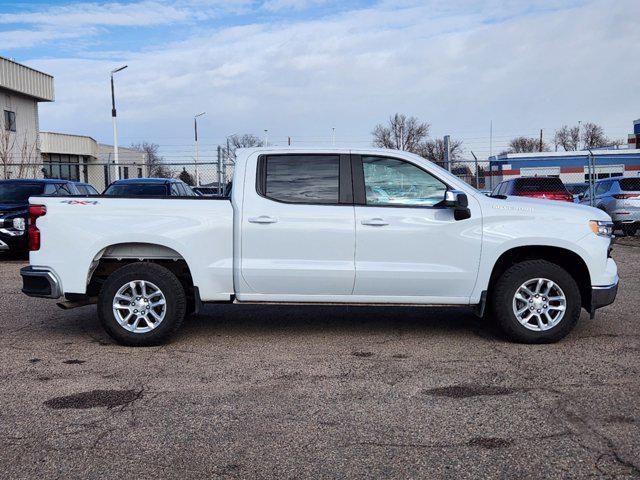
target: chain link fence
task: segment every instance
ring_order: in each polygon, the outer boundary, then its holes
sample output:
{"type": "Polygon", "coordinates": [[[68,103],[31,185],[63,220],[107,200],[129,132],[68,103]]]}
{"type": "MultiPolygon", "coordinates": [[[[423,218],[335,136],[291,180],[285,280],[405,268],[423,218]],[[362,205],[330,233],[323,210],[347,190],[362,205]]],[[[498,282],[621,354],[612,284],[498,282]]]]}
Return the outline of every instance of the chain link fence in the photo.
{"type": "Polygon", "coordinates": [[[490,161],[458,160],[452,163],[451,172],[472,186],[486,193],[544,197],[561,200],[569,199],[575,202],[595,206],[597,181],[615,177],[640,177],[640,158],[632,159],[615,158],[609,155],[587,155],[578,151],[574,156],[561,155],[533,156],[523,158],[493,157],[490,161]]]}
{"type": "Polygon", "coordinates": [[[229,161],[225,162],[195,162],[165,163],[154,165],[135,163],[92,162],[77,161],[70,163],[57,162],[37,163],[31,163],[27,165],[10,165],[6,167],[3,177],[7,179],[16,178],[41,179],[61,179],[90,184],[101,194],[113,181],[120,179],[147,178],[177,178],[192,186],[212,187],[217,191],[224,191],[224,187],[231,179],[233,172],[233,163],[229,161]]]}
{"type": "MultiPolygon", "coordinates": [[[[570,194],[573,201],[592,205],[597,181],[616,176],[638,177],[640,172],[640,159],[633,165],[608,157],[577,155],[569,160],[561,156],[551,157],[506,158],[502,156],[494,157],[489,161],[457,160],[451,163],[451,172],[470,185],[485,193],[533,196],[541,196],[561,190],[566,194],[570,194]]],[[[153,165],[137,162],[96,162],[79,160],[71,163],[55,162],[31,163],[27,165],[10,165],[4,167],[4,178],[48,178],[63,179],[90,184],[100,193],[112,182],[118,179],[161,177],[178,178],[191,186],[209,187],[208,194],[217,194],[224,191],[233,174],[233,160],[223,155],[219,161],[163,163],[153,165]]]]}

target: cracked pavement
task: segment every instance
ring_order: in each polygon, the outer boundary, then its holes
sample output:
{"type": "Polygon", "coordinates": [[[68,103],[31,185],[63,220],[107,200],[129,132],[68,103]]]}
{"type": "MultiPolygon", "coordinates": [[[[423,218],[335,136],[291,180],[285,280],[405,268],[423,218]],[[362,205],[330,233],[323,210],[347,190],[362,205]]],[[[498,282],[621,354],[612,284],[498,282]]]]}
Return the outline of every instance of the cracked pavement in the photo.
{"type": "Polygon", "coordinates": [[[99,327],[93,305],[69,311],[58,310],[53,301],[28,298],[20,293],[19,261],[0,261],[0,470],[3,478],[317,478],[444,478],[640,478],[640,332],[638,327],[640,282],[640,238],[624,239],[613,250],[623,278],[617,302],[590,320],[584,311],[576,329],[560,344],[531,346],[507,343],[467,309],[288,306],[207,306],[204,314],[187,320],[179,335],[167,346],[139,349],[116,346],[99,327]]]}

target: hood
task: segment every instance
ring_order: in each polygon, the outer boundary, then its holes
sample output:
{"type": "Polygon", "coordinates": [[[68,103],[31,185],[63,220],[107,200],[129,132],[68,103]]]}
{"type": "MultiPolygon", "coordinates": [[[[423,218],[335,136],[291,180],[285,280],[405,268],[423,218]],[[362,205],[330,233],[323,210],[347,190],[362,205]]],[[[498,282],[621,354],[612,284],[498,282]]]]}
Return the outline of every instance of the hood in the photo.
{"type": "Polygon", "coordinates": [[[575,203],[527,197],[513,196],[509,196],[505,199],[487,197],[495,202],[494,207],[500,209],[520,211],[524,214],[528,213],[541,214],[547,213],[562,216],[580,216],[587,220],[595,220],[610,221],[611,217],[605,212],[597,208],[575,203]]]}
{"type": "Polygon", "coordinates": [[[28,204],[6,204],[0,203],[0,215],[4,216],[2,215],[9,213],[15,213],[23,211],[26,212],[28,209],[28,204]]]}

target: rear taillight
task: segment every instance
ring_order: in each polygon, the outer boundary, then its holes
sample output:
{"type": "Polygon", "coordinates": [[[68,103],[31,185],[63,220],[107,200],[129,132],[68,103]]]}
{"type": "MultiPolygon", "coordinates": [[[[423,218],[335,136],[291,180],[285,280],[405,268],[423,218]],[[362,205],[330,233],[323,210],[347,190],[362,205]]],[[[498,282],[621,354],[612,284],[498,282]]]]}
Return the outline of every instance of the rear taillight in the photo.
{"type": "Polygon", "coordinates": [[[36,227],[36,222],[39,217],[46,215],[46,206],[42,205],[29,205],[29,224],[28,228],[29,246],[29,251],[38,251],[40,248],[40,243],[41,239],[40,230],[36,227]]]}
{"type": "Polygon", "coordinates": [[[639,197],[640,195],[640,194],[635,193],[633,194],[615,194],[614,193],[613,198],[620,199],[626,199],[630,198],[639,197]]]}

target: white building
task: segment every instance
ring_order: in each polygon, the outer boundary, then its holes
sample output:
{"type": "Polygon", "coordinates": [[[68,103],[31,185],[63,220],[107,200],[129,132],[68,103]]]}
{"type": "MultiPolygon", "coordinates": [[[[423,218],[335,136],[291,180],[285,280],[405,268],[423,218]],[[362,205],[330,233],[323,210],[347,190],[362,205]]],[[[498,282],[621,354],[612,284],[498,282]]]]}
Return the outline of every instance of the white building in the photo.
{"type": "Polygon", "coordinates": [[[38,139],[39,126],[38,103],[54,101],[54,84],[52,76],[20,64],[8,58],[0,57],[0,99],[2,114],[0,129],[0,178],[27,177],[33,175],[34,168],[32,164],[40,162],[40,157],[38,139]]]}

